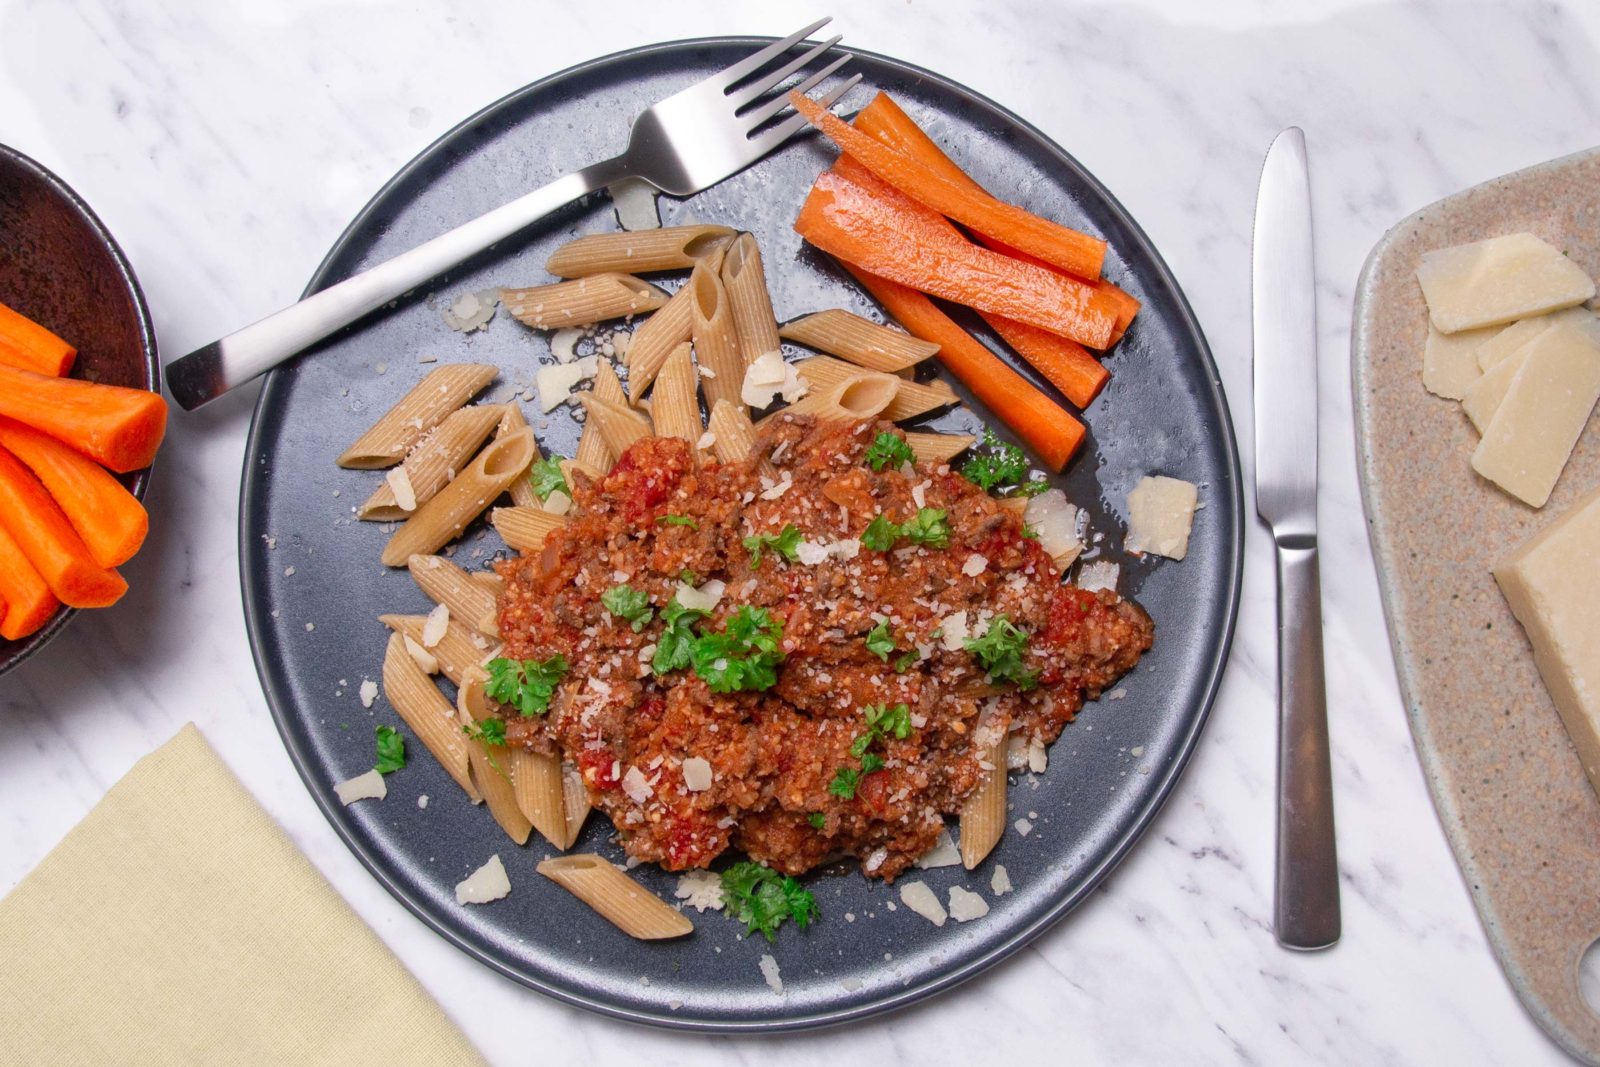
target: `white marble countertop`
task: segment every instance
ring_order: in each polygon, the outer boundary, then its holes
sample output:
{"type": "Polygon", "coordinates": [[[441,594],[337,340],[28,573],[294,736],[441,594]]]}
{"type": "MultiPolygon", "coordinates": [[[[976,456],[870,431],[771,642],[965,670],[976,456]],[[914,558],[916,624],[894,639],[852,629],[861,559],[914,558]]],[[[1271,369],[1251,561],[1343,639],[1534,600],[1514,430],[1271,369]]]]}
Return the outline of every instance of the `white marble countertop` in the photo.
{"type": "MultiPolygon", "coordinates": [[[[1334,951],[1300,956],[1278,949],[1271,934],[1274,752],[1272,563],[1264,530],[1251,526],[1240,626],[1226,685],[1189,770],[1143,843],[1088,904],[1004,965],[925,1006],[844,1029],[773,1039],[719,1039],[640,1030],[563,1006],[501,978],[448,946],[388,896],[344,847],[308,797],[275,732],[249,656],[238,591],[235,520],[250,388],[194,416],[176,414],[150,497],[155,524],[148,547],[126,570],[134,590],[117,608],[78,619],[70,634],[0,683],[0,893],[14,885],[138,758],[192,718],[269,812],[495,1062],[608,1061],[644,1049],[658,1062],[1002,1059],[1069,1048],[1074,1062],[1557,1062],[1562,1056],[1525,1014],[1494,962],[1423,785],[1400,703],[1358,496],[1350,412],[1348,337],[1352,291],[1366,252],[1390,224],[1434,199],[1507,171],[1590,146],[1600,113],[1599,8],[1582,0],[1475,8],[1325,0],[1066,4],[1041,0],[996,0],[980,18],[957,0],[905,0],[838,11],[847,42],[939,70],[1014,109],[1067,147],[1111,188],[1152,236],[1192,300],[1222,369],[1250,475],[1249,243],[1257,172],[1269,138],[1288,123],[1306,129],[1313,163],[1322,351],[1322,507],[1327,647],[1346,934],[1334,951]]],[[[119,0],[0,0],[0,139],[55,169],[90,202],[122,243],[144,285],[167,359],[292,300],[345,223],[391,173],[460,118],[524,83],[588,57],[667,37],[788,31],[819,12],[804,4],[447,4],[441,0],[136,4],[119,0]]]]}

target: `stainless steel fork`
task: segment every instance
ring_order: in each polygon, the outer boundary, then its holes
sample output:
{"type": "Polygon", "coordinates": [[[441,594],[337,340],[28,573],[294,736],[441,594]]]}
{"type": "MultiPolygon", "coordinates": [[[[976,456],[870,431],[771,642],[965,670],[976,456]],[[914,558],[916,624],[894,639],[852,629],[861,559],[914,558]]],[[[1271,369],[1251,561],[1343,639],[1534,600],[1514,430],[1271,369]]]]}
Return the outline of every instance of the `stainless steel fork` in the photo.
{"type": "MultiPolygon", "coordinates": [[[[624,153],[571,173],[387,261],[329,287],[285,309],[169,363],[165,371],[169,390],[181,406],[190,411],[255,377],[321,339],[575,199],[626,178],[640,178],[675,196],[694,194],[744,169],[788,140],[805,125],[799,114],[773,122],[788,106],[783,93],[764,99],[777,86],[835,47],[839,36],[811,45],[773,69],[767,70],[831,19],[824,18],[645,110],[635,121],[624,153]]],[[[842,68],[852,57],[846,52],[792,87],[806,93],[842,68]]],[[[831,106],[860,79],[856,74],[820,97],[823,106],[831,106]]]]}

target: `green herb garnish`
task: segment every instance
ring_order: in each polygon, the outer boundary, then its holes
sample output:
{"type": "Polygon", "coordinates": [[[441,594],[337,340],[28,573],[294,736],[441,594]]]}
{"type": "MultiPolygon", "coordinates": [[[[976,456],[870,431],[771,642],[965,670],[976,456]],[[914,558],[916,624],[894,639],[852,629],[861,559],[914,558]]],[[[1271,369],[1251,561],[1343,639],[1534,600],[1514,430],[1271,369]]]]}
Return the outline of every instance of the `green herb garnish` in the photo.
{"type": "Polygon", "coordinates": [[[912,728],[908,704],[902,703],[891,706],[881,703],[877,705],[870,705],[863,709],[868,727],[870,732],[885,738],[891,735],[902,741],[908,737],[912,728]]]}
{"type": "Polygon", "coordinates": [[[993,618],[982,636],[966,640],[963,647],[975,656],[991,678],[998,682],[1010,682],[1025,690],[1033,688],[1037,683],[1038,671],[1025,668],[1023,664],[1029,641],[1027,633],[1011,623],[1007,615],[1002,614],[993,618]]]}
{"type": "Polygon", "coordinates": [[[570,492],[557,459],[552,457],[539,460],[533,463],[529,472],[529,479],[535,494],[541,501],[547,500],[553,492],[560,491],[570,496],[570,492]]]}
{"type": "Polygon", "coordinates": [[[808,821],[813,828],[820,831],[825,828],[826,820],[826,816],[820,812],[812,812],[808,817],[808,821]]]}
{"type": "Polygon", "coordinates": [[[865,644],[868,651],[879,657],[882,661],[887,662],[890,654],[894,651],[896,646],[888,621],[884,620],[871,630],[865,638],[865,644]]]}
{"type": "Polygon", "coordinates": [[[840,767],[827,787],[828,794],[848,800],[854,798],[862,773],[854,768],[840,767]]]}
{"type": "Polygon", "coordinates": [[[898,673],[902,673],[919,661],[921,657],[919,652],[913,649],[905,653],[896,660],[894,664],[894,670],[898,673]]]}
{"type": "Polygon", "coordinates": [[[901,527],[901,534],[913,543],[927,547],[943,549],[948,547],[950,533],[946,511],[942,509],[921,508],[914,517],[901,527]]]}
{"type": "Polygon", "coordinates": [[[983,436],[983,446],[991,451],[977,455],[962,467],[960,473],[985,491],[1023,483],[1029,472],[1027,458],[1020,448],[1002,441],[991,430],[986,429],[983,436]]]}
{"type": "Polygon", "coordinates": [[[686,526],[695,530],[699,529],[697,521],[690,516],[675,514],[667,514],[657,518],[656,523],[673,526],[686,526]]]}
{"type": "Polygon", "coordinates": [[[692,647],[696,637],[692,627],[693,623],[706,616],[704,611],[685,607],[674,597],[660,615],[665,627],[658,639],[652,662],[652,669],[656,675],[660,675],[688,667],[692,661],[692,647]]]}
{"type": "Polygon", "coordinates": [[[633,589],[629,584],[620,584],[605,591],[601,597],[602,604],[611,614],[619,617],[630,623],[632,630],[636,633],[642,630],[649,622],[654,614],[644,591],[633,589]]]}
{"type": "Polygon", "coordinates": [[[381,774],[388,774],[403,768],[406,764],[405,743],[403,737],[394,729],[385,725],[378,725],[376,731],[377,761],[374,768],[381,774]]]}
{"type": "Polygon", "coordinates": [[[878,434],[866,450],[865,459],[874,471],[881,471],[887,466],[898,467],[905,463],[914,462],[914,452],[905,440],[892,432],[885,431],[878,434]]]}
{"type": "Polygon", "coordinates": [[[501,657],[489,661],[487,665],[490,676],[485,686],[486,695],[500,703],[515,707],[524,718],[545,713],[555,689],[568,670],[568,664],[564,656],[558,654],[541,661],[533,660],[518,661],[501,657]]]}
{"type": "Polygon", "coordinates": [[[796,560],[798,547],[802,540],[801,532],[793,524],[786,524],[778,534],[758,534],[743,538],[742,544],[751,554],[750,565],[752,569],[759,569],[764,549],[770,549],[780,555],[786,560],[792,562],[796,560]]]}
{"type": "Polygon", "coordinates": [[[486,718],[480,722],[462,727],[464,733],[469,737],[490,746],[504,747],[507,743],[505,733],[506,725],[503,720],[496,718],[486,718]]]}
{"type": "Polygon", "coordinates": [[[769,868],[750,861],[743,861],[729,868],[721,875],[725,913],[746,924],[748,933],[761,932],[769,941],[773,941],[775,931],[785,920],[792,920],[801,930],[805,929],[820,914],[814,896],[791,877],[781,875],[769,868]]]}
{"type": "Polygon", "coordinates": [[[870,550],[884,552],[891,549],[900,532],[900,527],[882,514],[878,514],[868,526],[861,536],[862,545],[870,550]]]}
{"type": "Polygon", "coordinates": [[[884,760],[878,754],[869,751],[861,757],[861,775],[866,775],[882,769],[885,765],[884,760]]]}
{"type": "Polygon", "coordinates": [[[694,670],[708,685],[713,692],[756,691],[768,689],[777,682],[776,668],[785,657],[779,646],[783,635],[782,622],[773,618],[765,608],[755,608],[745,605],[728,619],[722,632],[703,633],[693,642],[691,653],[694,670]]]}

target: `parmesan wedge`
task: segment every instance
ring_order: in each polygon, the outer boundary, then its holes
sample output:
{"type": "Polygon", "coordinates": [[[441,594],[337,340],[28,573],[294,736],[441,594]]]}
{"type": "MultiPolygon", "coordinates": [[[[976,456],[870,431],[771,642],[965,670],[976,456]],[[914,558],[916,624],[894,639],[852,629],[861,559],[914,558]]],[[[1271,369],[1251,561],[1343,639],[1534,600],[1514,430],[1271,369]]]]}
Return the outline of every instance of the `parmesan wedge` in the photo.
{"type": "Polygon", "coordinates": [[[1501,324],[1582,303],[1595,296],[1595,283],[1556,248],[1531,233],[1517,233],[1425,253],[1416,273],[1426,300],[1433,325],[1442,332],[1451,333],[1501,324]]]}

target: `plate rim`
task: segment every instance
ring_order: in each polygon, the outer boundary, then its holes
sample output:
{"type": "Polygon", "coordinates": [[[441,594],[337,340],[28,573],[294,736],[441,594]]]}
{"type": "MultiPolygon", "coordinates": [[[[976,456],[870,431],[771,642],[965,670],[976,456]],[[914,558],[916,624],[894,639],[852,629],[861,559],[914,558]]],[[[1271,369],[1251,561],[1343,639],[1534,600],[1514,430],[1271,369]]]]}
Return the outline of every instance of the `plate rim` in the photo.
{"type": "MultiPolygon", "coordinates": [[[[1001,116],[1016,134],[1027,136],[1094,192],[1103,208],[1129,230],[1141,252],[1155,265],[1158,280],[1175,296],[1178,322],[1196,344],[1207,376],[1207,399],[1221,415],[1223,465],[1228,476],[1227,511],[1236,534],[1228,545],[1226,612],[1220,641],[1206,672],[1201,703],[1149,799],[1074,892],[1065,894],[1031,921],[1020,925],[963,965],[932,980],[914,981],[886,996],[782,1018],[729,1020],[687,1017],[665,1010],[651,1011],[625,1007],[540,980],[504,963],[439,923],[425,905],[388,876],[381,861],[348,832],[327,794],[310,777],[308,758],[296,742],[281,709],[287,702],[265,668],[263,641],[257,622],[261,606],[255,591],[248,550],[255,509],[252,503],[259,467],[252,459],[259,446],[266,408],[284,379],[280,370],[269,371],[252,412],[241,477],[238,539],[240,578],[246,628],[253,659],[274,724],[294,766],[317,807],[344,845],[395,900],[451,945],[505,977],[560,1002],[627,1022],[703,1034],[779,1033],[828,1027],[895,1011],[954,988],[1010,957],[1080,906],[1142,838],[1169,799],[1195,751],[1230,663],[1242,592],[1245,527],[1240,458],[1232,414],[1211,348],[1187,297],[1149,236],[1114,195],[1067,151],[1031,123],[981,93],[924,67],[867,49],[851,48],[852,54],[900,70],[1001,116]]],[[[747,35],[716,35],[644,44],[581,61],[515,89],[460,120],[401,167],[372,196],[334,241],[309,280],[301,299],[332,283],[331,272],[351,239],[388,196],[484,119],[521,97],[609,65],[696,48],[770,44],[776,37],[747,35]]]]}

